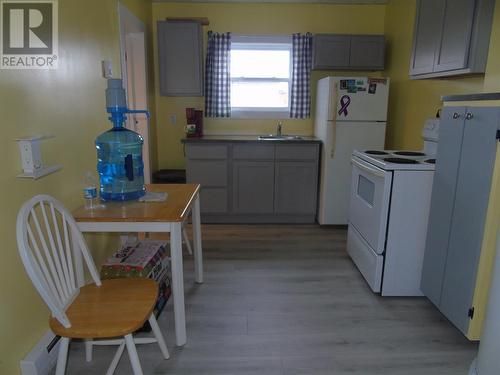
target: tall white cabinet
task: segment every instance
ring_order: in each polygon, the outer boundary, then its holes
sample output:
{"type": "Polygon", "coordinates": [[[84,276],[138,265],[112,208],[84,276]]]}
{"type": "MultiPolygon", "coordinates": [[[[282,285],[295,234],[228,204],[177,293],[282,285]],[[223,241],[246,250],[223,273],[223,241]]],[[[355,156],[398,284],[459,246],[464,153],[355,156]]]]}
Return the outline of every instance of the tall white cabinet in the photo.
{"type": "Polygon", "coordinates": [[[422,292],[437,306],[442,313],[466,335],[471,321],[475,315],[475,307],[473,303],[479,261],[480,257],[495,161],[500,123],[500,108],[462,107],[445,107],[442,115],[436,166],[433,186],[421,285],[422,292]]]}

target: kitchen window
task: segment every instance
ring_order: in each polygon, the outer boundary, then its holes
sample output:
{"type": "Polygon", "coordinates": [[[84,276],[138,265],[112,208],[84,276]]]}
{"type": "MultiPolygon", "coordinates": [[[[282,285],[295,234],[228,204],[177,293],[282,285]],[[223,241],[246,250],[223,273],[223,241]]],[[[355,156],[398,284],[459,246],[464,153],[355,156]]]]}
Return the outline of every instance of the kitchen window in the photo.
{"type": "Polygon", "coordinates": [[[242,118],[276,118],[289,117],[290,109],[290,94],[292,42],[291,36],[241,36],[233,35],[231,43],[230,65],[231,87],[231,117],[242,118]]]}

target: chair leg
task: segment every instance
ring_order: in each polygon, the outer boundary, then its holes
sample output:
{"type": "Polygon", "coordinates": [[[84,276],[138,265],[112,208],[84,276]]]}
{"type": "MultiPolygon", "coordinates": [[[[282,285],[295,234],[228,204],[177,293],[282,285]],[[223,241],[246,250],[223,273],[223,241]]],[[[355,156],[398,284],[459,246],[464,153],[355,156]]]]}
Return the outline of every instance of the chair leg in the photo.
{"type": "Polygon", "coordinates": [[[152,313],[149,319],[149,322],[155,337],[157,341],[161,351],[165,359],[169,359],[169,353],[162,334],[156,319],[154,313],[152,313]]]}
{"type": "Polygon", "coordinates": [[[119,346],[108,369],[106,373],[106,375],[113,375],[120,360],[124,350],[125,346],[125,342],[122,342],[119,346]]]}
{"type": "Polygon", "coordinates": [[[186,245],[187,250],[189,254],[189,255],[193,255],[193,252],[190,241],[185,228],[184,226],[182,229],[182,234],[184,241],[186,245]]]}
{"type": "Polygon", "coordinates": [[[60,343],[56,371],[55,375],[64,375],[66,367],[67,361],[69,343],[70,339],[65,337],[62,337],[60,343]]]}
{"type": "Polygon", "coordinates": [[[127,348],[134,375],[143,375],[142,369],[141,366],[136,348],[132,334],[124,335],[127,348]]]}
{"type": "Polygon", "coordinates": [[[86,339],[85,342],[85,348],[86,362],[90,362],[92,361],[93,353],[93,341],[90,339],[86,339]]]}

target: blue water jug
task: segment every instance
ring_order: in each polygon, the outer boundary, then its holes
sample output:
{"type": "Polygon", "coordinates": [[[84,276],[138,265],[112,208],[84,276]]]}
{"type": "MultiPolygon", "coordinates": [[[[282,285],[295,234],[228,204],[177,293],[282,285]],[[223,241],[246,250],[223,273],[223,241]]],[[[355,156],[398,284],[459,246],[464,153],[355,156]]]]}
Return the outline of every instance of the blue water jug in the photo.
{"type": "Polygon", "coordinates": [[[145,194],[144,177],[144,167],[142,155],[143,138],[139,134],[124,127],[126,113],[130,113],[126,106],[126,101],[121,79],[109,79],[106,92],[107,110],[111,115],[109,119],[113,122],[113,128],[103,133],[96,138],[95,144],[97,151],[97,169],[100,180],[100,196],[102,200],[123,201],[137,199],[145,194]]]}

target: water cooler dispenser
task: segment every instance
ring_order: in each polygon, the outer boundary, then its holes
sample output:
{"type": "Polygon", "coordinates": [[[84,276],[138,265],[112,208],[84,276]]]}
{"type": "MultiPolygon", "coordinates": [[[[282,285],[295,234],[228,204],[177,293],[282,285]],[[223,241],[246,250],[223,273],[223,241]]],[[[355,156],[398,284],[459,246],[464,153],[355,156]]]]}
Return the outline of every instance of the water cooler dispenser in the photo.
{"type": "Polygon", "coordinates": [[[112,123],[113,127],[96,138],[95,144],[97,151],[97,167],[100,183],[100,198],[105,201],[123,201],[137,199],[145,194],[144,177],[144,167],[142,155],[143,139],[141,135],[124,127],[127,113],[145,113],[149,118],[149,113],[144,110],[131,110],[127,108],[125,91],[122,86],[122,79],[108,79],[108,86],[106,92],[106,103],[107,111],[110,115],[109,119],[112,123]]]}

